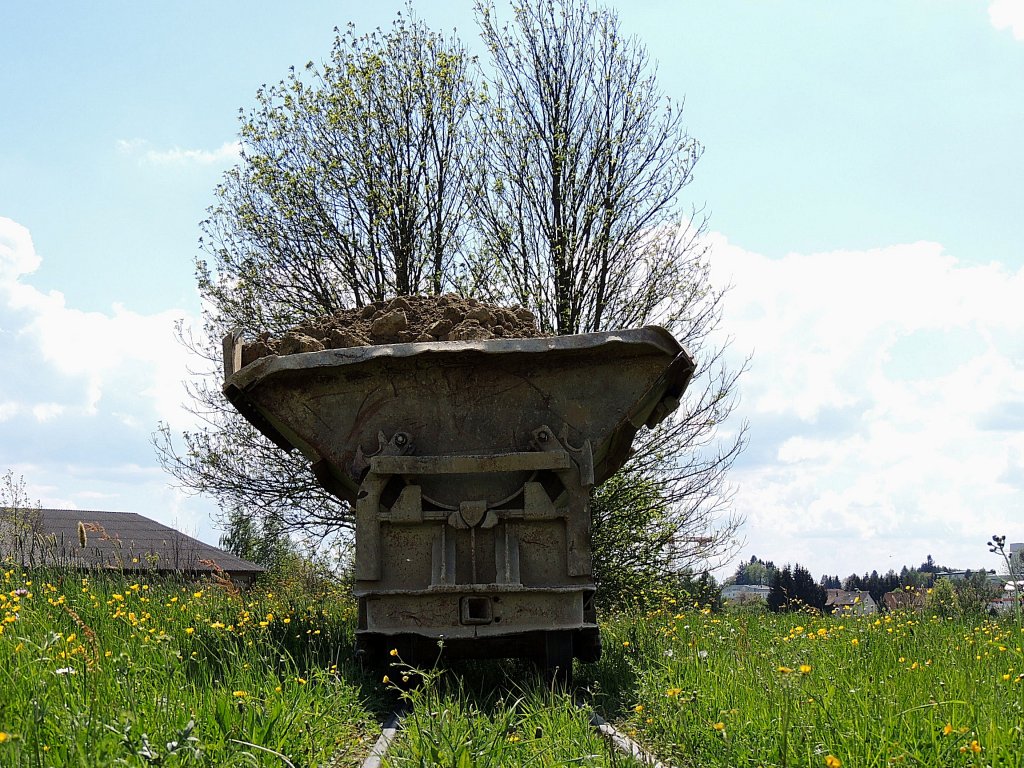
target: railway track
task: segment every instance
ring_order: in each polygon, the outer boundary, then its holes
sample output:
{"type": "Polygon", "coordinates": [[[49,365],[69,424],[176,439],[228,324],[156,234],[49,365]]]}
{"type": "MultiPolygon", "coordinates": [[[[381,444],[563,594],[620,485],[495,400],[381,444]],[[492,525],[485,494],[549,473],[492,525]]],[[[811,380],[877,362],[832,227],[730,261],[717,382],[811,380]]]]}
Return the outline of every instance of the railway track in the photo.
{"type": "MultiPolygon", "coordinates": [[[[614,727],[589,707],[578,703],[577,707],[588,715],[589,723],[604,739],[610,747],[631,758],[639,764],[653,768],[673,768],[670,764],[659,761],[655,755],[631,738],[614,727]]],[[[400,708],[392,712],[384,721],[381,732],[370,753],[362,763],[360,768],[382,768],[388,751],[398,738],[401,731],[402,718],[409,713],[407,709],[400,708]]]]}

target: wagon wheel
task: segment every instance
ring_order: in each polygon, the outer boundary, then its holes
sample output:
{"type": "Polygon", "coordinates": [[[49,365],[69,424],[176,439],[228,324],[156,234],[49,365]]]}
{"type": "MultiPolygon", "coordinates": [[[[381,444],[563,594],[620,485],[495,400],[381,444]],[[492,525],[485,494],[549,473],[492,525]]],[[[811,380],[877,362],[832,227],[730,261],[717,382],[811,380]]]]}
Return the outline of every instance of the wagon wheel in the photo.
{"type": "Polygon", "coordinates": [[[572,631],[547,631],[544,636],[544,645],[540,656],[537,660],[537,664],[546,685],[561,690],[570,690],[573,683],[573,636],[572,631]]]}

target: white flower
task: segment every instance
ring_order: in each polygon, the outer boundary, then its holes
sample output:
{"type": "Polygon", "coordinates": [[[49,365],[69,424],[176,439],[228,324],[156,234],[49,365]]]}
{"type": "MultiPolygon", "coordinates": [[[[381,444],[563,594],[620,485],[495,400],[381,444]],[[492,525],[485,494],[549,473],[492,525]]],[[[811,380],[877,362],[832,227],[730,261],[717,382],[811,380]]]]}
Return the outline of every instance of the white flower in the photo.
{"type": "Polygon", "coordinates": [[[59,675],[72,675],[76,674],[76,670],[71,667],[64,667],[55,670],[54,674],[59,675]]]}
{"type": "Polygon", "coordinates": [[[700,659],[706,659],[709,653],[705,650],[699,650],[697,654],[700,659]]]}
{"type": "Polygon", "coordinates": [[[674,656],[674,653],[672,649],[670,648],[671,649],[667,649],[664,653],[665,656],[670,658],[674,656]]]}

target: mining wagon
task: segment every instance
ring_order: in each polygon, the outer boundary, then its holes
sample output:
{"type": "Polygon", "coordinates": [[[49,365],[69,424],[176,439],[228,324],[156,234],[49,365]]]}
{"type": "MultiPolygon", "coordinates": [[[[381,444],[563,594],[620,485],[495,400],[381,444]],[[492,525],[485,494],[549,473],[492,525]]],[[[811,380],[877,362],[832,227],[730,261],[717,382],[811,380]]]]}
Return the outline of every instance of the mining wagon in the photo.
{"type": "Polygon", "coordinates": [[[695,366],[668,330],[653,327],[556,337],[386,344],[264,357],[242,367],[240,335],[231,333],[225,339],[225,397],[254,425],[281,449],[302,451],[322,487],[352,507],[355,519],[355,594],[358,601],[357,647],[371,656],[397,647],[405,660],[423,661],[443,653],[463,657],[530,657],[550,669],[571,670],[572,658],[595,662],[600,653],[592,564],[590,492],[626,462],[637,430],[655,425],[676,408],[695,366]]]}

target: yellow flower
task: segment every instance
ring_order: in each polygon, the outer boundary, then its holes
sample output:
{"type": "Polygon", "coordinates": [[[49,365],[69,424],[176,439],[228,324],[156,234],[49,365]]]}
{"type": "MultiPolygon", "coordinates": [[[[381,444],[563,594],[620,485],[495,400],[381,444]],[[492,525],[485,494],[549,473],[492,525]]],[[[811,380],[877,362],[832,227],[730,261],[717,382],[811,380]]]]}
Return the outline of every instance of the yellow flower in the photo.
{"type": "Polygon", "coordinates": [[[676,697],[682,692],[682,688],[670,688],[666,690],[665,696],[669,697],[676,697]]]}
{"type": "Polygon", "coordinates": [[[398,656],[398,652],[397,648],[394,648],[390,650],[389,654],[393,657],[397,657],[398,656]]]}
{"type": "Polygon", "coordinates": [[[622,643],[623,647],[627,647],[630,645],[629,641],[625,641],[622,643]]]}
{"type": "Polygon", "coordinates": [[[634,711],[637,713],[641,713],[644,709],[643,705],[639,704],[634,707],[634,711]]]}
{"type": "Polygon", "coordinates": [[[195,631],[193,627],[188,627],[184,630],[186,634],[187,635],[192,635],[195,631]]]}
{"type": "Polygon", "coordinates": [[[203,592],[201,591],[197,591],[193,593],[193,597],[196,598],[201,598],[203,594],[203,592]]]}
{"type": "Polygon", "coordinates": [[[233,692],[233,696],[239,698],[243,698],[247,696],[248,695],[246,691],[242,690],[237,690],[233,692]]]}
{"type": "MultiPolygon", "coordinates": [[[[300,685],[306,685],[308,681],[304,678],[298,676],[297,680],[300,685]]],[[[387,677],[385,674],[385,678],[384,682],[388,682],[387,677]]]]}
{"type": "Polygon", "coordinates": [[[803,664],[799,666],[799,670],[801,674],[807,674],[812,671],[812,667],[807,664],[803,664]]]}
{"type": "Polygon", "coordinates": [[[720,721],[713,724],[713,729],[717,731],[723,731],[725,728],[725,723],[720,721]]]}
{"type": "Polygon", "coordinates": [[[388,675],[384,675],[382,679],[382,683],[387,684],[390,682],[390,677],[389,679],[388,675]]]}
{"type": "Polygon", "coordinates": [[[2,744],[7,741],[10,737],[9,736],[6,732],[0,731],[0,744],[2,744]]]}
{"type": "Polygon", "coordinates": [[[793,670],[793,669],[786,666],[779,666],[776,670],[784,674],[788,674],[794,671],[793,670]]]}
{"type": "Polygon", "coordinates": [[[857,638],[853,638],[850,643],[854,646],[858,646],[859,645],[859,641],[857,638]]]}
{"type": "Polygon", "coordinates": [[[826,768],[841,768],[842,764],[841,760],[835,756],[830,754],[825,757],[825,762],[826,768]]]}
{"type": "Polygon", "coordinates": [[[951,723],[947,722],[942,729],[942,735],[949,735],[954,731],[953,727],[951,723]]]}
{"type": "Polygon", "coordinates": [[[1003,674],[1002,676],[1002,680],[1005,681],[1009,681],[1011,676],[1010,674],[1003,674]]]}
{"type": "Polygon", "coordinates": [[[971,740],[969,747],[972,753],[977,754],[984,750],[983,749],[980,744],[977,740],[971,740]]]}

